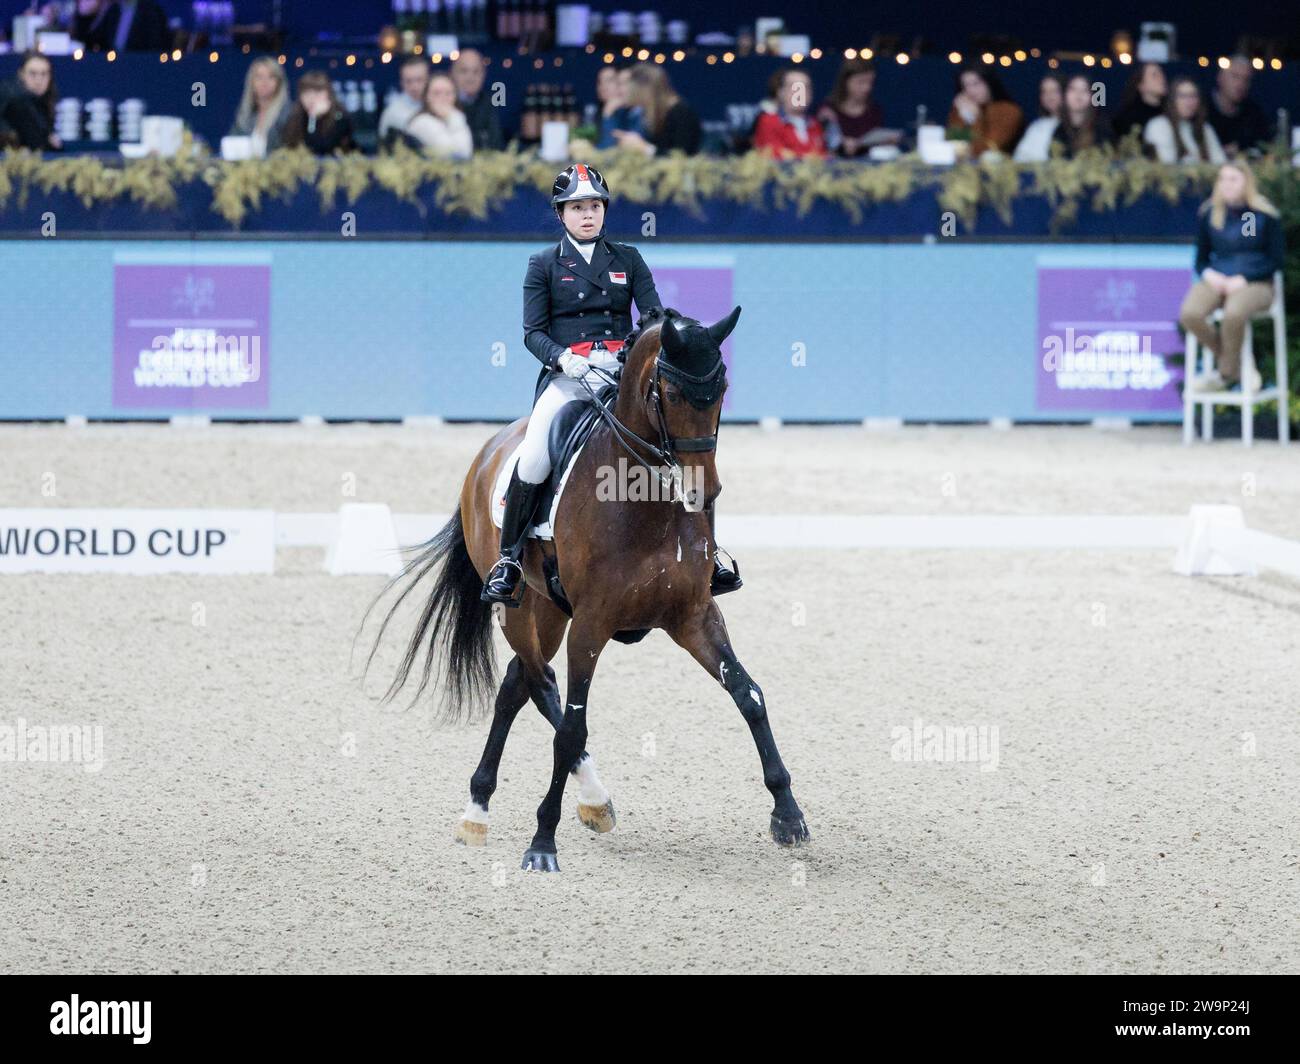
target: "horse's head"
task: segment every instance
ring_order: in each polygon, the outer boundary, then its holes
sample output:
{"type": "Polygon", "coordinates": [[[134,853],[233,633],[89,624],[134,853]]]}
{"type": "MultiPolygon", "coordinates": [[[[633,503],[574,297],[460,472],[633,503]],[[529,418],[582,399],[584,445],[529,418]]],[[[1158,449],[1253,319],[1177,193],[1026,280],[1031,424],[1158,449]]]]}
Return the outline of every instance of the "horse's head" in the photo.
{"type": "Polygon", "coordinates": [[[648,438],[658,443],[682,469],[688,510],[697,512],[708,506],[721,490],[714,457],[722,398],[728,383],[720,346],[735,327],[742,308],[736,307],[729,315],[708,327],[669,308],[657,324],[645,324],[627,359],[620,388],[620,407],[626,416],[634,412],[651,434],[648,438]]]}

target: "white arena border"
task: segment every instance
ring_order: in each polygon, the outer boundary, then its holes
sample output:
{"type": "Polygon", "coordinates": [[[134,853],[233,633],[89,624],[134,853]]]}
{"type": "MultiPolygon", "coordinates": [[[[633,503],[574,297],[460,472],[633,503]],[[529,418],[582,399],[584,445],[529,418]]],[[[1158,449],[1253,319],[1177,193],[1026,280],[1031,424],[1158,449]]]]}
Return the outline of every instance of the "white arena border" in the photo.
{"type": "MultiPolygon", "coordinates": [[[[1232,506],[1193,506],[1186,516],[1143,515],[770,515],[718,514],[717,535],[720,543],[738,549],[1063,550],[1177,550],[1174,569],[1186,575],[1253,575],[1260,566],[1300,578],[1300,542],[1246,528],[1240,508],[1232,506]]],[[[368,532],[389,508],[380,504],[345,504],[338,513],[276,513],[277,547],[323,547],[342,560],[349,544],[339,542],[346,510],[367,511],[367,521],[356,527],[366,528],[368,542],[350,544],[352,550],[374,551],[377,545],[368,532]]],[[[445,523],[450,514],[387,514],[393,532],[387,542],[410,547],[430,539],[445,523]]]]}

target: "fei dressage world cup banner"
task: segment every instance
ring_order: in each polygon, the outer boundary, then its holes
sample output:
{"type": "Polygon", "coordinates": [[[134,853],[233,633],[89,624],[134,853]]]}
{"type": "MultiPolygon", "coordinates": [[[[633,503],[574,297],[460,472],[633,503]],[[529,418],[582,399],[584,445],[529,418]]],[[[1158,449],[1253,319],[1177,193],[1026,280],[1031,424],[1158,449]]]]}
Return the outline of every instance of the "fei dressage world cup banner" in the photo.
{"type": "Polygon", "coordinates": [[[1037,409],[1043,412],[1101,410],[1121,415],[1181,410],[1182,365],[1171,364],[1165,356],[1182,354],[1185,345],[1177,324],[1180,305],[1192,281],[1189,265],[1056,265],[1057,256],[1052,256],[1038,265],[1038,366],[1036,378],[1037,409]]]}
{"type": "Polygon", "coordinates": [[[40,508],[36,509],[0,509],[0,574],[39,572],[155,574],[162,573],[225,574],[274,572],[275,516],[271,510],[170,510],[104,509],[92,510],[40,508]]]}
{"type": "Polygon", "coordinates": [[[243,411],[266,409],[269,398],[269,357],[271,282],[270,258],[239,256],[233,261],[223,252],[210,259],[171,261],[165,256],[153,262],[128,252],[114,258],[113,402],[116,409],[189,407],[193,409],[243,411]]]}

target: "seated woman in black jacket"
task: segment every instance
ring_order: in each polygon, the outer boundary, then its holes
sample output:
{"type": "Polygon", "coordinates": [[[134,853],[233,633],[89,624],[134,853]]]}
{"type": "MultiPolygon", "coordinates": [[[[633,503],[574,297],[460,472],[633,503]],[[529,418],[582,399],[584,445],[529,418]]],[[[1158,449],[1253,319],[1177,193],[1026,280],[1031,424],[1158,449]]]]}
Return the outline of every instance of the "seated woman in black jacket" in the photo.
{"type": "Polygon", "coordinates": [[[330,79],[321,71],[309,71],[300,78],[297,88],[298,97],[285,124],[281,144],[288,148],[304,146],[318,156],[356,150],[351,118],[335,96],[330,79]]]}
{"type": "Polygon", "coordinates": [[[620,147],[632,148],[649,156],[679,150],[689,155],[699,153],[702,135],[699,118],[690,106],[675,93],[663,68],[653,63],[639,63],[631,68],[628,75],[627,105],[635,112],[639,110],[644,134],[632,131],[616,130],[612,133],[620,147]]]}
{"type": "Polygon", "coordinates": [[[14,82],[0,86],[0,146],[17,146],[39,151],[60,149],[63,145],[54,131],[54,116],[57,94],[50,60],[41,54],[29,51],[24,57],[14,82]]]}
{"type": "Polygon", "coordinates": [[[1216,356],[1216,368],[1189,383],[1197,391],[1220,391],[1240,381],[1243,392],[1259,391],[1263,382],[1254,366],[1242,378],[1241,353],[1246,330],[1252,317],[1268,309],[1274,297],[1274,274],[1282,269],[1285,252],[1283,228],[1276,208],[1257,191],[1253,173],[1244,161],[1230,161],[1220,167],[1211,199],[1204,204],[1200,214],[1195,271],[1200,277],[1186,296],[1180,312],[1180,324],[1216,356]],[[1216,308],[1224,311],[1218,335],[1208,318],[1216,308]]]}

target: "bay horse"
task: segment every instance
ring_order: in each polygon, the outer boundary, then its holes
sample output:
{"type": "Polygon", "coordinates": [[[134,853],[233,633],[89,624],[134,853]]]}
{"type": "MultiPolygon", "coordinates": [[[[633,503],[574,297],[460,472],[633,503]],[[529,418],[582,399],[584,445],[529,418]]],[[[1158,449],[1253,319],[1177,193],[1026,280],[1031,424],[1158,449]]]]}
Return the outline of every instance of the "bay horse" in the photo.
{"type": "MultiPolygon", "coordinates": [[[[614,828],[615,812],[586,748],[590,685],[602,650],[613,637],[632,643],[649,629],[663,629],[729,693],[750,729],[774,803],[769,832],[780,846],[800,845],[811,837],[771,731],[763,693],[738,660],[710,588],[713,543],[707,511],[721,489],[714,457],[726,376],[720,346],[740,318],[737,306],[727,318],[707,327],[672,310],[647,314],[630,340],[611,411],[606,407],[571,468],[555,517],[553,551],[572,621],[548,592],[542,545],[530,538],[522,556],[525,584],[519,608],[499,609],[504,636],[514,653],[497,691],[485,749],[470,782],[470,800],[454,834],[458,842],[481,846],[487,839],[488,809],[506,739],[517,713],[530,698],[555,730],[551,783],[537,813],[538,829],[521,862],[525,870],[559,871],[555,838],[567,778],[577,778],[579,820],[598,833],[614,828]],[[614,468],[626,470],[631,459],[678,490],[638,494],[637,501],[596,489],[614,468]],[[551,662],[566,638],[569,695],[563,709],[551,662]],[[695,489],[681,492],[688,476],[695,489]]],[[[447,708],[463,718],[490,695],[495,679],[491,629],[493,605],[479,600],[484,578],[498,557],[499,532],[490,516],[498,474],[524,435],[526,417],[498,431],[477,454],[464,481],[457,511],[389,585],[406,585],[379,628],[370,660],[398,606],[427,573],[439,570],[388,694],[389,699],[406,684],[419,657],[424,657],[417,700],[430,681],[437,656],[447,708]]]]}

